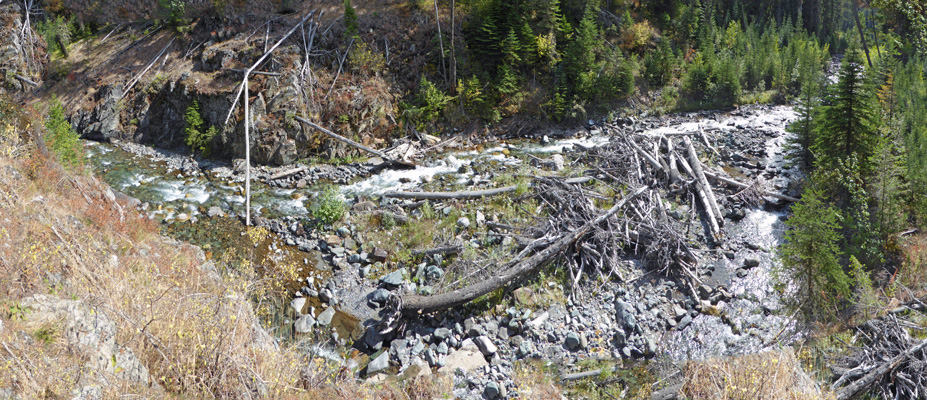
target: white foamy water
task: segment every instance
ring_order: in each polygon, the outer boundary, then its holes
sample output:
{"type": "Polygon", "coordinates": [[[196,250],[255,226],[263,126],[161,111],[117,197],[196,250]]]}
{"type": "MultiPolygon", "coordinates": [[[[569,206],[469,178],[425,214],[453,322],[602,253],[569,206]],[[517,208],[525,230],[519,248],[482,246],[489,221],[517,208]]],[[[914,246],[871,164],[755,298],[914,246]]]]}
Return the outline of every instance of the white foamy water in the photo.
{"type": "Polygon", "coordinates": [[[523,150],[530,153],[546,154],[553,153],[559,153],[572,148],[577,145],[587,148],[591,148],[601,146],[608,143],[611,138],[609,135],[600,134],[596,135],[591,135],[583,137],[556,140],[546,144],[525,143],[522,147],[523,150]]]}

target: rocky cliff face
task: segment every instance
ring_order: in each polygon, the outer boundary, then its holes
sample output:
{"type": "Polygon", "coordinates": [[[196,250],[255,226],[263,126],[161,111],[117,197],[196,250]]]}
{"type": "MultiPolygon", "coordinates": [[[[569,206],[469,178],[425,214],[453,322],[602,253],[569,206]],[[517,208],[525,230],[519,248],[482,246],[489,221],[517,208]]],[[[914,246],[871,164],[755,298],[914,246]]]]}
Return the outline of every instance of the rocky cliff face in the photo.
{"type": "MultiPolygon", "coordinates": [[[[128,80],[120,79],[104,85],[78,104],[72,104],[72,125],[86,138],[105,141],[113,139],[151,144],[161,147],[184,147],[185,112],[196,101],[205,129],[216,126],[218,133],[211,143],[212,156],[230,159],[244,157],[244,106],[240,100],[225,124],[241,82],[241,71],[262,55],[238,35],[218,32],[184,60],[169,59],[165,64],[179,63],[160,72],[151,71],[122,98],[128,80]]],[[[254,75],[250,78],[249,95],[251,119],[251,155],[255,163],[284,165],[314,154],[343,157],[349,150],[339,143],[323,139],[320,134],[297,122],[295,116],[313,116],[323,124],[348,135],[364,135],[369,140],[385,136],[394,128],[397,97],[382,78],[353,74],[345,68],[333,90],[323,79],[334,79],[336,73],[314,65],[306,69],[300,47],[291,44],[280,47],[261,70],[271,75],[254,75]]],[[[182,46],[193,46],[194,41],[182,46]]]]}
{"type": "MultiPolygon", "coordinates": [[[[198,92],[189,78],[164,82],[160,86],[136,92],[125,99],[119,99],[124,89],[123,84],[114,84],[106,86],[96,93],[93,108],[78,110],[72,117],[72,123],[79,133],[91,140],[108,141],[112,139],[157,145],[161,147],[184,147],[185,110],[195,101],[199,104],[199,111],[206,126],[222,127],[233,101],[234,93],[209,94],[198,92]]],[[[271,85],[263,92],[251,98],[251,111],[253,122],[251,137],[252,157],[257,164],[292,164],[297,158],[307,156],[310,150],[306,145],[313,134],[292,120],[299,102],[293,89],[271,85]]],[[[237,158],[245,156],[243,111],[239,110],[232,118],[228,126],[221,128],[211,144],[214,157],[237,158]]]]}

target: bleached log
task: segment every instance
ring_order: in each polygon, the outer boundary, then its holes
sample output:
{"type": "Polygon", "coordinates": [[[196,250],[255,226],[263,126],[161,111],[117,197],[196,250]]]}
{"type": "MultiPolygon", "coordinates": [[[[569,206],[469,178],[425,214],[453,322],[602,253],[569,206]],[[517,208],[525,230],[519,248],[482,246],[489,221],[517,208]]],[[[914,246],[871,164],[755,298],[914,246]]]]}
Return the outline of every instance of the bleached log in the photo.
{"type": "MultiPolygon", "coordinates": [[[[736,181],[732,179],[726,178],[717,173],[712,171],[706,170],[704,172],[705,176],[713,179],[719,182],[741,188],[749,188],[751,185],[736,181]]],[[[798,202],[799,199],[789,196],[780,194],[775,192],[763,191],[763,195],[791,202],[798,202]]]]}
{"type": "Polygon", "coordinates": [[[420,250],[411,250],[412,255],[417,255],[433,256],[438,254],[445,255],[454,254],[458,254],[463,251],[463,245],[450,245],[452,246],[447,246],[428,249],[420,250]]]}
{"type": "Polygon", "coordinates": [[[676,163],[676,155],[674,151],[674,144],[672,138],[666,137],[668,153],[669,175],[672,183],[679,182],[683,180],[678,170],[676,163]]]}
{"type": "Polygon", "coordinates": [[[388,161],[397,162],[383,152],[369,147],[356,142],[343,136],[337,134],[310,121],[296,115],[295,119],[300,122],[305,124],[337,140],[359,149],[367,152],[388,161]]]}
{"type": "Polygon", "coordinates": [[[678,162],[689,175],[692,176],[696,184],[696,193],[703,205],[703,208],[707,217],[712,236],[716,238],[720,236],[720,229],[713,211],[709,204],[709,200],[694,171],[687,161],[683,157],[679,157],[678,162]]]}
{"type": "MultiPolygon", "coordinates": [[[[454,200],[477,199],[499,195],[516,191],[518,187],[515,185],[498,188],[469,191],[441,192],[414,192],[390,191],[383,194],[384,197],[420,200],[454,200]]],[[[592,179],[584,176],[577,178],[571,178],[564,180],[565,183],[572,184],[584,183],[588,182],[592,179]]]]}
{"type": "Polygon", "coordinates": [[[885,362],[866,374],[861,378],[854,381],[848,385],[836,391],[836,396],[837,400],[845,400],[853,398],[871,386],[885,375],[890,373],[913,354],[922,350],[927,346],[927,339],[924,339],[916,345],[910,348],[901,354],[885,362]]]}
{"type": "Polygon", "coordinates": [[[157,61],[167,50],[174,42],[177,38],[173,38],[158,54],[146,67],[146,68],[137,75],[130,81],[122,94],[119,98],[124,98],[130,91],[131,89],[139,80],[157,61]]]}
{"type": "Polygon", "coordinates": [[[598,369],[594,370],[588,371],[561,375],[561,381],[570,381],[599,376],[602,372],[602,369],[598,369]]]}
{"type": "Polygon", "coordinates": [[[705,191],[710,206],[714,215],[718,217],[718,222],[719,226],[723,226],[723,219],[718,204],[713,192],[706,178],[700,161],[692,143],[688,137],[684,137],[684,142],[687,147],[688,155],[690,159],[692,169],[695,174],[695,177],[705,191]]]}
{"type": "Polygon", "coordinates": [[[24,76],[20,75],[16,74],[18,75],[15,75],[16,78],[30,85],[36,87],[40,85],[24,76]]]}
{"type": "Polygon", "coordinates": [[[299,167],[291,169],[272,175],[269,179],[270,180],[275,180],[287,177],[304,171],[308,168],[306,167],[299,167]]]}

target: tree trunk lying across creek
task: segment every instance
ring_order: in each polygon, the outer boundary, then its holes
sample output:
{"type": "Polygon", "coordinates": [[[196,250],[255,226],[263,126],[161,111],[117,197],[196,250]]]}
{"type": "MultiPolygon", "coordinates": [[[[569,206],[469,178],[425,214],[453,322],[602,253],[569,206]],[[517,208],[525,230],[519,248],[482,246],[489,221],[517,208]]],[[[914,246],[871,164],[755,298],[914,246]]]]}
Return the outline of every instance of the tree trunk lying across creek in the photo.
{"type": "Polygon", "coordinates": [[[544,249],[485,280],[454,291],[430,296],[408,295],[400,297],[399,311],[405,315],[415,315],[447,309],[465,304],[479,297],[503,287],[552,261],[556,256],[595,227],[614,215],[623,208],[633,199],[646,191],[649,187],[643,186],[633,191],[615,204],[614,206],[594,220],[587,223],[572,232],[562,234],[544,249]]]}
{"type": "MultiPolygon", "coordinates": [[[[385,197],[420,200],[447,200],[478,199],[517,191],[517,186],[513,185],[499,188],[469,191],[443,192],[413,192],[391,191],[382,194],[385,197]]],[[[589,177],[567,178],[564,183],[574,184],[585,183],[593,180],[589,177]]]]}

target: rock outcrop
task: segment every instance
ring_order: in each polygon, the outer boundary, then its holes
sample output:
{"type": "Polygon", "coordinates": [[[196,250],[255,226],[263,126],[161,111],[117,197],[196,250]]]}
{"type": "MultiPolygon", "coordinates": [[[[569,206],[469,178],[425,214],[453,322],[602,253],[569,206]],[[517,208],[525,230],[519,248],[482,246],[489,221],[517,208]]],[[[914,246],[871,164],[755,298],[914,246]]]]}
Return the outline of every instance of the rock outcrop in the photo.
{"type": "Polygon", "coordinates": [[[78,386],[127,384],[157,385],[152,380],[147,369],[136,356],[131,349],[116,342],[116,326],[105,311],[75,300],[66,300],[44,295],[37,295],[25,299],[21,302],[22,306],[31,310],[27,317],[28,321],[39,324],[48,323],[60,324],[63,337],[71,347],[86,357],[88,366],[97,373],[90,377],[86,377],[87,382],[77,382],[78,386]]]}

